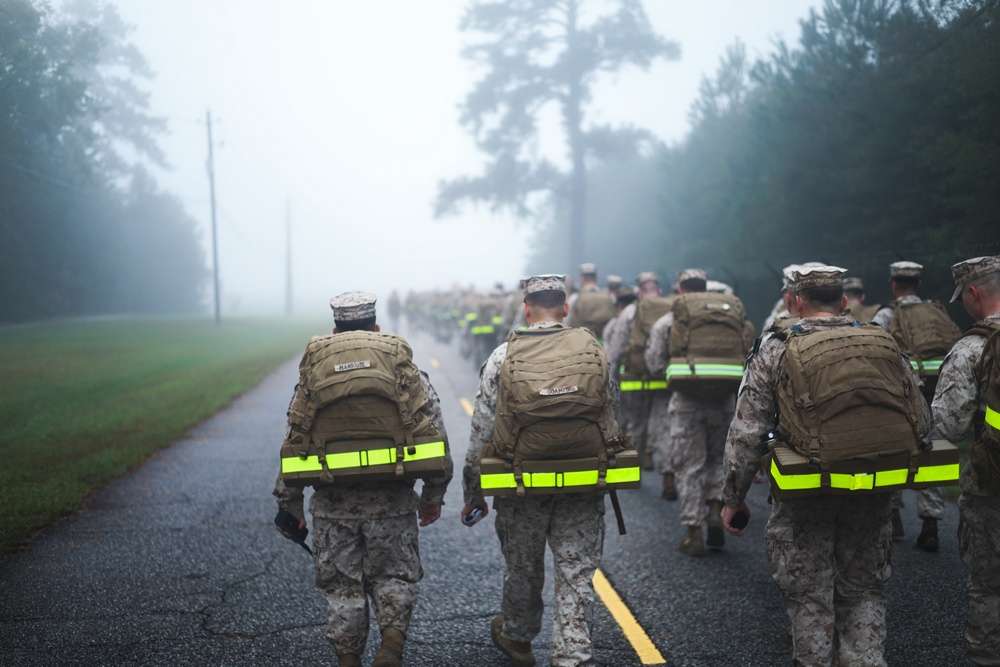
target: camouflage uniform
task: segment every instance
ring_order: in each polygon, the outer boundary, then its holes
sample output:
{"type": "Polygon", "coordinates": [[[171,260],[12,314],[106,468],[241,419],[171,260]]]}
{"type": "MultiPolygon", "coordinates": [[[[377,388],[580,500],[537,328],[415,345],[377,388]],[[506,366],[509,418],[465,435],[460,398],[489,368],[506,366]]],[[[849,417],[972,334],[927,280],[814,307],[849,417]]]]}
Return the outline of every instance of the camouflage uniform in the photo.
{"type": "MultiPolygon", "coordinates": [[[[765,531],[766,547],[772,575],[783,596],[792,627],[794,663],[800,665],[884,666],[883,652],[886,628],[884,586],[891,574],[891,548],[890,493],[859,496],[821,496],[775,501],[765,531]]],[[[772,334],[765,334],[746,368],[726,442],[724,501],[733,508],[743,502],[766,449],[766,435],[774,426],[776,411],[774,395],[785,342],[772,334]]],[[[849,326],[853,320],[845,317],[810,318],[798,322],[808,332],[849,326]]],[[[907,372],[913,371],[901,355],[900,362],[907,372]]]]}
{"type": "MultiPolygon", "coordinates": [[[[369,594],[381,629],[396,628],[405,635],[418,593],[418,583],[423,574],[419,553],[416,515],[420,503],[442,505],[447,486],[451,479],[453,466],[450,452],[446,452],[446,476],[424,481],[419,500],[411,482],[377,482],[320,486],[312,495],[309,508],[313,518],[313,546],[317,586],[325,591],[329,607],[326,636],[338,654],[363,654],[369,631],[369,594]]],[[[280,508],[303,518],[303,488],[287,487],[279,474],[273,493],[280,508]]],[[[445,431],[439,398],[425,373],[420,373],[429,402],[426,409],[433,425],[444,435],[445,431]]]]}
{"type": "MultiPolygon", "coordinates": [[[[553,638],[550,650],[550,660],[553,667],[594,665],[591,634],[595,596],[592,579],[602,557],[604,536],[604,495],[600,493],[571,493],[521,498],[499,497],[494,498],[495,526],[506,564],[502,603],[503,635],[517,642],[530,642],[540,631],[543,610],[542,591],[544,583],[544,549],[547,542],[552,552],[555,569],[553,638]]],[[[471,424],[471,434],[463,474],[465,503],[471,505],[484,504],[480,482],[480,462],[484,447],[493,437],[500,369],[507,352],[506,341],[493,352],[482,369],[471,424]]],[[[560,327],[560,323],[545,322],[532,324],[530,329],[560,327]]]]}
{"type": "MultiPolygon", "coordinates": [[[[651,409],[655,394],[664,392],[648,391],[627,391],[621,393],[620,406],[622,421],[621,428],[631,433],[633,443],[641,459],[654,448],[649,446],[649,424],[651,409]]],[[[606,353],[611,374],[616,380],[632,333],[632,326],[637,310],[636,302],[625,307],[618,316],[610,339],[604,339],[606,353]]]]}
{"type": "MultiPolygon", "coordinates": [[[[960,556],[970,572],[967,590],[968,609],[965,634],[969,659],[980,665],[1000,665],[1000,496],[980,489],[976,470],[967,463],[960,476],[961,496],[959,502],[960,519],[958,532],[960,556]]],[[[986,378],[976,377],[976,364],[983,355],[985,340],[982,336],[968,336],[959,340],[947,356],[941,370],[932,408],[936,430],[949,441],[956,442],[972,436],[985,415],[986,378]]],[[[1000,312],[986,317],[987,321],[1000,322],[1000,312]]]]}
{"type": "MultiPolygon", "coordinates": [[[[647,437],[651,449],[656,452],[657,472],[661,474],[670,474],[675,472],[674,451],[672,444],[670,414],[669,410],[672,392],[652,392],[654,395],[651,400],[648,422],[649,427],[647,437]]],[[[669,356],[668,345],[669,330],[673,320],[672,313],[668,313],[654,323],[650,330],[650,335],[644,355],[647,367],[654,376],[663,376],[669,356]]]]}
{"type": "MultiPolygon", "coordinates": [[[[661,472],[675,471],[677,489],[681,500],[680,517],[682,524],[689,527],[704,526],[709,501],[721,499],[724,476],[722,463],[727,427],[732,418],[734,409],[734,396],[716,400],[697,397],[681,391],[672,391],[668,403],[654,402],[659,411],[650,415],[651,436],[659,446],[657,450],[664,459],[669,457],[667,465],[661,464],[661,472]],[[667,431],[659,431],[652,428],[653,423],[666,425],[667,431]]],[[[669,344],[670,330],[673,324],[673,313],[667,313],[653,324],[645,353],[646,365],[655,376],[663,374],[670,356],[669,344]]]]}
{"type": "MultiPolygon", "coordinates": [[[[917,514],[920,519],[942,520],[944,511],[944,500],[939,488],[933,487],[917,490],[917,514]]],[[[873,316],[872,321],[880,325],[889,332],[894,314],[894,308],[890,306],[883,306],[873,316]]],[[[901,490],[893,493],[892,509],[899,510],[905,507],[901,490]]],[[[897,302],[906,303],[921,303],[922,299],[915,295],[904,295],[899,298],[897,302]]]]}

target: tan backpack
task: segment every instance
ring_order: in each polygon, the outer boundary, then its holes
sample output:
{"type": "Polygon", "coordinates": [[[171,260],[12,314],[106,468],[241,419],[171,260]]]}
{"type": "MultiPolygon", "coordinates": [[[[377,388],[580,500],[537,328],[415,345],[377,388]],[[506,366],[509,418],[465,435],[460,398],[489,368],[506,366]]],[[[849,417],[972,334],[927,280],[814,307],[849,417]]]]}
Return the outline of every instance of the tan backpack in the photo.
{"type": "Polygon", "coordinates": [[[778,414],[778,438],[811,461],[818,473],[826,475],[824,486],[828,488],[831,465],[836,469],[846,462],[858,462],[867,473],[900,468],[916,471],[918,454],[931,443],[921,425],[922,399],[916,380],[902,365],[900,352],[893,338],[877,325],[856,325],[805,334],[799,325],[791,325],[782,358],[776,395],[778,414]]]}
{"type": "Polygon", "coordinates": [[[736,392],[742,377],[746,356],[754,337],[753,325],[749,323],[742,302],[735,296],[718,293],[696,292],[679,295],[672,305],[673,322],[670,332],[670,359],[666,371],[667,388],[708,398],[720,398],[736,392]]]}
{"type": "Polygon", "coordinates": [[[981,490],[1000,493],[1000,323],[993,321],[983,321],[974,325],[962,336],[981,335],[986,337],[983,353],[976,367],[976,379],[986,378],[986,409],[983,422],[975,424],[975,439],[969,450],[969,459],[976,472],[981,490]]]}
{"type": "Polygon", "coordinates": [[[627,391],[641,389],[666,389],[666,382],[661,378],[654,378],[649,372],[646,365],[644,355],[649,336],[650,330],[657,320],[670,311],[677,294],[666,297],[640,297],[636,302],[636,311],[632,323],[630,337],[622,358],[621,379],[621,391],[627,391]]]}
{"type": "Polygon", "coordinates": [[[872,321],[876,313],[883,307],[882,304],[873,304],[869,305],[861,304],[863,305],[850,306],[845,310],[844,315],[852,318],[861,323],[867,323],[872,321]]]}
{"type": "Polygon", "coordinates": [[[569,326],[574,327],[585,327],[591,329],[600,339],[605,325],[617,314],[615,305],[606,291],[585,290],[578,293],[569,315],[569,326]]]}
{"type": "Polygon", "coordinates": [[[932,401],[941,365],[945,357],[955,343],[961,336],[961,331],[951,319],[943,305],[935,301],[923,301],[918,303],[910,302],[896,302],[888,304],[894,308],[892,320],[889,331],[899,346],[902,352],[908,356],[912,366],[924,382],[924,396],[932,401]]]}
{"type": "MultiPolygon", "coordinates": [[[[616,454],[632,447],[628,434],[621,431],[613,416],[611,398],[608,391],[608,369],[606,357],[593,332],[585,328],[558,328],[514,331],[509,337],[506,357],[501,365],[493,437],[485,449],[483,457],[503,460],[507,469],[512,472],[518,495],[523,495],[525,489],[523,473],[530,461],[554,461],[593,460],[594,488],[604,489],[609,466],[616,467],[616,454]]],[[[575,468],[571,462],[566,474],[575,468]]]]}
{"type": "Polygon", "coordinates": [[[393,334],[357,331],[312,338],[300,364],[299,384],[288,411],[288,434],[282,447],[282,474],[287,484],[304,485],[324,483],[424,478],[443,475],[446,446],[443,435],[434,427],[424,410],[428,402],[419,371],[412,361],[412,350],[406,341],[393,334]]]}

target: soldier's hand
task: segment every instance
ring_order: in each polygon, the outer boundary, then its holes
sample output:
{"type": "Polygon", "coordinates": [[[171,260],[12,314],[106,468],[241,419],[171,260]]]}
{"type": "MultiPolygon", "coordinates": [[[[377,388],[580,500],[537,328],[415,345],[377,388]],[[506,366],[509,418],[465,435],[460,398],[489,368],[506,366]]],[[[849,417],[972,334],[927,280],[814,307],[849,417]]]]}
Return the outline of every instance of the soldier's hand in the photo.
{"type": "MultiPolygon", "coordinates": [[[[285,530],[279,525],[275,524],[276,528],[281,535],[287,539],[294,540],[294,534],[285,530]]],[[[300,531],[306,527],[307,523],[305,517],[296,517],[298,521],[298,530],[300,531]]]]}
{"type": "Polygon", "coordinates": [[[733,517],[740,513],[744,514],[748,520],[751,514],[749,507],[742,501],[739,506],[733,507],[728,505],[724,505],[721,512],[721,517],[725,530],[738,537],[743,535],[742,529],[734,527],[732,524],[733,517]]]}
{"type": "Polygon", "coordinates": [[[433,523],[440,517],[441,511],[441,505],[425,503],[421,503],[418,513],[419,520],[419,524],[422,528],[433,523]]]}
{"type": "Polygon", "coordinates": [[[480,504],[467,504],[463,506],[460,517],[462,523],[468,527],[471,527],[489,513],[488,505],[485,502],[480,504]],[[465,519],[470,516],[473,511],[479,509],[479,515],[470,522],[465,519]]]}

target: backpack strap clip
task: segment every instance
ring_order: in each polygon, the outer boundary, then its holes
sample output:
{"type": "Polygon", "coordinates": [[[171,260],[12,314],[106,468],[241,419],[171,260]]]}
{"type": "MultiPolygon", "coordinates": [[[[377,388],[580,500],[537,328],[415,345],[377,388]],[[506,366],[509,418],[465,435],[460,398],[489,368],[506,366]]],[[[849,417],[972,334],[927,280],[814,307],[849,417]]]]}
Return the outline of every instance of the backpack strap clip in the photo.
{"type": "Polygon", "coordinates": [[[311,439],[315,448],[320,465],[322,470],[319,475],[320,482],[331,484],[334,482],[334,475],[328,466],[324,439],[317,437],[311,439]]]}

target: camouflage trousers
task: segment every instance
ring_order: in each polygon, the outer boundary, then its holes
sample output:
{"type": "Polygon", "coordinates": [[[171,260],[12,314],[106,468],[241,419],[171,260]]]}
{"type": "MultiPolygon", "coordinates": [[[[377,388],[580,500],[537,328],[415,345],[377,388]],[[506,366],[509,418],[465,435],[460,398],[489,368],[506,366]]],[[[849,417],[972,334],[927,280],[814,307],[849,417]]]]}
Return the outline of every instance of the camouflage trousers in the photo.
{"type": "Polygon", "coordinates": [[[316,584],[325,591],[328,603],[327,637],[338,654],[362,654],[369,634],[369,596],[381,629],[393,627],[406,634],[418,592],[418,582],[423,575],[418,546],[418,531],[415,514],[377,519],[333,519],[314,516],[313,548],[316,571],[316,584]]]}
{"type": "Polygon", "coordinates": [[[765,532],[767,553],[774,580],[781,591],[792,627],[794,664],[804,666],[885,667],[884,646],[886,631],[886,605],[884,585],[891,575],[891,523],[890,494],[874,494],[857,497],[821,496],[775,502],[765,532]]]}
{"type": "Polygon", "coordinates": [[[732,419],[735,407],[734,399],[730,398],[720,401],[701,399],[682,392],[674,392],[668,409],[672,455],[672,466],[675,472],[676,487],[680,498],[680,521],[687,526],[703,526],[708,510],[708,501],[721,500],[724,478],[723,458],[728,427],[732,419]]]}
{"type": "Polygon", "coordinates": [[[963,493],[959,501],[960,518],[958,531],[960,555],[970,573],[966,591],[968,607],[965,634],[967,655],[972,662],[978,665],[1000,665],[1000,495],[975,495],[963,493]]]}
{"type": "Polygon", "coordinates": [[[628,391],[621,392],[620,403],[621,426],[631,434],[633,444],[641,458],[649,450],[648,443],[648,425],[651,403],[654,392],[646,391],[628,391]]]}
{"type": "Polygon", "coordinates": [[[554,619],[550,656],[551,667],[594,666],[591,635],[595,600],[593,577],[601,559],[604,539],[604,494],[561,494],[520,498],[495,498],[496,530],[506,564],[501,611],[504,619],[503,634],[514,641],[530,642],[540,631],[543,608],[542,594],[544,583],[546,542],[552,552],[555,572],[554,593],[554,619]]]}
{"type": "Polygon", "coordinates": [[[656,460],[657,472],[661,475],[674,472],[672,438],[671,440],[669,406],[672,392],[664,391],[652,392],[649,412],[647,438],[648,448],[656,454],[656,460]]]}
{"type": "MultiPolygon", "coordinates": [[[[939,488],[934,487],[917,490],[917,514],[919,518],[940,520],[943,518],[944,506],[944,501],[939,488]]],[[[892,494],[892,509],[899,510],[905,508],[902,491],[897,491],[892,494]]]]}

